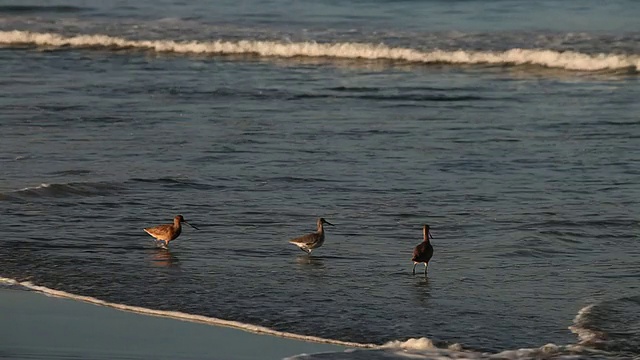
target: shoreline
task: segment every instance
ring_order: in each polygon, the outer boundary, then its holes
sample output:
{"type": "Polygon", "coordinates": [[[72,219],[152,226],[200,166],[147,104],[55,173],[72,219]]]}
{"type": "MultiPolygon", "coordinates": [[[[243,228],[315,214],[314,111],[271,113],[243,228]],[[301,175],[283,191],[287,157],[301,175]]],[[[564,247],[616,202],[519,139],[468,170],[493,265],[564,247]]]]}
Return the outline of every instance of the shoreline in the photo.
{"type": "Polygon", "coordinates": [[[242,360],[265,359],[280,359],[301,354],[346,351],[348,347],[332,344],[326,344],[251,332],[241,329],[150,314],[144,314],[74,299],[61,297],[36,291],[0,287],[0,311],[3,315],[0,324],[0,358],[36,358],[139,359],[235,359],[242,360]]]}

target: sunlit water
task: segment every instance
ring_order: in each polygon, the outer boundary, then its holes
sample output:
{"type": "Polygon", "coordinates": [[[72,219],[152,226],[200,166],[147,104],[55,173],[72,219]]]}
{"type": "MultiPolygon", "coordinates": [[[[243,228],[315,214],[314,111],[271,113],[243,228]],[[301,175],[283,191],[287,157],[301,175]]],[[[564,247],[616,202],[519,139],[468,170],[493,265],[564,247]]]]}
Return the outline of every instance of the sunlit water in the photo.
{"type": "MultiPolygon", "coordinates": [[[[413,347],[421,352],[434,347],[490,353],[540,347],[551,342],[559,354],[599,349],[605,357],[639,357],[638,247],[640,128],[639,33],[630,31],[640,12],[637,2],[591,2],[444,1],[412,2],[357,1],[350,3],[255,1],[216,3],[143,2],[121,7],[88,1],[51,6],[0,6],[0,116],[0,205],[4,231],[0,243],[0,276],[119,304],[226,319],[292,333],[371,345],[424,337],[433,343],[413,347]],[[158,249],[141,228],[169,222],[178,213],[201,229],[187,228],[168,250],[158,249]],[[428,278],[411,275],[411,251],[422,240],[421,224],[431,224],[435,251],[428,278]],[[320,215],[332,222],[324,246],[307,256],[286,240],[313,230],[320,215]],[[563,348],[581,342],[587,349],[563,348]]],[[[374,353],[326,354],[318,358],[370,358],[374,353]]]]}

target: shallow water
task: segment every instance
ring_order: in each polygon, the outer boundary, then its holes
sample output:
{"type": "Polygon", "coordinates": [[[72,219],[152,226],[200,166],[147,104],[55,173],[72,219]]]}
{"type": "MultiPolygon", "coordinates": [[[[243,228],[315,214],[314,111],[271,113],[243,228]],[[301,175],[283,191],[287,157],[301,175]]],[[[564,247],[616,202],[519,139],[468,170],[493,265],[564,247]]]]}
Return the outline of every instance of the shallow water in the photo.
{"type": "Polygon", "coordinates": [[[0,59],[5,70],[1,82],[0,201],[5,233],[0,242],[0,276],[123,304],[234,320],[294,333],[355,342],[376,343],[426,337],[442,348],[452,344],[489,353],[553,343],[563,346],[583,340],[590,348],[638,355],[638,322],[624,314],[637,312],[638,278],[639,131],[638,33],[621,26],[640,13],[635,2],[609,4],[547,1],[535,8],[515,1],[299,3],[247,1],[240,4],[177,3],[166,1],[121,7],[89,2],[67,2],[59,6],[0,6],[0,59]],[[178,212],[202,230],[187,228],[168,250],[157,249],[142,227],[169,222],[178,212]],[[421,224],[431,224],[435,251],[428,279],[411,275],[411,250],[421,240],[421,224]],[[320,215],[337,226],[328,228],[326,244],[308,257],[286,241],[311,230],[320,215]],[[600,311],[596,319],[579,317],[573,333],[569,328],[580,310],[589,305],[615,303],[616,312],[600,311]]]}

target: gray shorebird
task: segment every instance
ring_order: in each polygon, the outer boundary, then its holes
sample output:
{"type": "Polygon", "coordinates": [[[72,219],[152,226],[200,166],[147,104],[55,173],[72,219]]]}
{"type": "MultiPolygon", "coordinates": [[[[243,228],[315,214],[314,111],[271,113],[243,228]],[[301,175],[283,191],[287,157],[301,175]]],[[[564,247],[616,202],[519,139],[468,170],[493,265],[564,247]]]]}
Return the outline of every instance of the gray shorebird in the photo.
{"type": "Polygon", "coordinates": [[[289,240],[289,242],[297,246],[308,254],[311,254],[312,250],[313,250],[323,245],[325,239],[325,235],[324,231],[323,224],[334,225],[330,223],[323,218],[318,218],[317,223],[317,230],[316,232],[305,235],[289,240]]]}
{"type": "Polygon", "coordinates": [[[430,242],[429,238],[434,239],[430,232],[430,226],[425,224],[423,227],[423,242],[416,246],[413,252],[413,256],[411,260],[414,262],[413,271],[412,271],[415,276],[415,268],[418,263],[424,263],[425,266],[424,271],[425,277],[427,274],[428,264],[433,255],[433,248],[430,242]]]}
{"type": "Polygon", "coordinates": [[[176,239],[181,233],[182,228],[180,223],[184,223],[192,227],[197,230],[199,230],[198,228],[190,224],[186,221],[182,215],[177,215],[174,219],[173,224],[167,224],[159,225],[142,229],[158,241],[164,241],[164,246],[167,247],[169,242],[176,239]]]}

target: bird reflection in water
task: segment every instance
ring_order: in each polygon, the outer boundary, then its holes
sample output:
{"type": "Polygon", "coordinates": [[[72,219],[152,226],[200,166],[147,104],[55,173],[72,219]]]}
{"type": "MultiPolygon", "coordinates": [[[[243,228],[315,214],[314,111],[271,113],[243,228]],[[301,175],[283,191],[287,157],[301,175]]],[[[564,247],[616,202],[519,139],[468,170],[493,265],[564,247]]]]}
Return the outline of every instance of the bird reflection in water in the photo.
{"type": "Polygon", "coordinates": [[[166,248],[156,248],[152,256],[152,265],[160,267],[179,267],[179,259],[174,255],[166,248]]]}
{"type": "Polygon", "coordinates": [[[320,257],[314,257],[306,255],[301,255],[296,257],[296,261],[299,265],[304,266],[311,266],[321,268],[325,267],[324,266],[324,259],[320,257]]]}
{"type": "Polygon", "coordinates": [[[420,277],[416,278],[413,285],[415,290],[416,299],[422,306],[427,306],[431,297],[430,281],[428,277],[420,277]]]}

